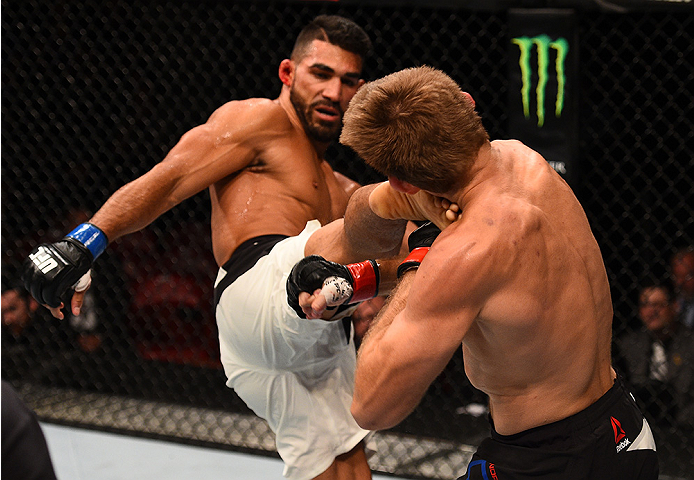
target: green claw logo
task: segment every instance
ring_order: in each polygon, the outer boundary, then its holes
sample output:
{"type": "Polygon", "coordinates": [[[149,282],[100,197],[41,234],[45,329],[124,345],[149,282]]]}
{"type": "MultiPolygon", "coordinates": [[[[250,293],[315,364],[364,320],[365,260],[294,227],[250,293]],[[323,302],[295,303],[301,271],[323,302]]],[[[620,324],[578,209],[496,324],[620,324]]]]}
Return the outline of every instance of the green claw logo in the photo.
{"type": "Polygon", "coordinates": [[[564,64],[569,48],[568,40],[561,37],[554,41],[547,35],[542,35],[531,37],[524,36],[511,39],[513,43],[519,46],[520,52],[519,64],[521,71],[522,82],[521,93],[524,114],[525,118],[530,119],[530,103],[531,75],[532,71],[530,63],[530,57],[533,46],[537,46],[537,82],[536,91],[538,127],[543,127],[545,118],[545,89],[548,79],[548,68],[550,61],[550,49],[556,50],[556,58],[555,65],[557,81],[557,93],[555,101],[555,117],[560,118],[564,106],[565,84],[566,80],[564,64]]]}

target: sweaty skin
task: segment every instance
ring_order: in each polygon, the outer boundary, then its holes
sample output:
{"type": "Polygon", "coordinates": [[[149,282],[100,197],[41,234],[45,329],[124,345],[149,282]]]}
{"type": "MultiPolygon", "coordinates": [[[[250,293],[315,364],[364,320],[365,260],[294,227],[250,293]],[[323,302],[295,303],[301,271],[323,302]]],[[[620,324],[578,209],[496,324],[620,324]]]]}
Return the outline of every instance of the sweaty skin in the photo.
{"type": "MultiPolygon", "coordinates": [[[[321,141],[308,137],[290,98],[290,89],[303,100],[307,122],[318,130],[339,133],[343,113],[362,82],[359,78],[362,66],[360,57],[327,42],[314,40],[306,56],[299,63],[286,59],[280,64],[279,76],[283,84],[279,97],[274,100],[257,98],[230,102],[217,109],[206,123],[187,132],[163,160],[147,173],[119,189],[89,221],[104,231],[110,241],[143,228],[177,204],[208,187],[211,199],[211,227],[214,256],[220,266],[226,262],[238,245],[250,238],[267,234],[298,235],[309,220],[318,219],[323,225],[344,215],[349,195],[359,186],[333,170],[322,156],[332,140],[321,141]]],[[[73,295],[72,310],[78,312],[84,297],[84,292],[73,295]]],[[[59,307],[50,311],[58,318],[64,317],[59,307]]]]}
{"type": "Polygon", "coordinates": [[[147,174],[124,188],[122,194],[113,197],[92,219],[112,240],[141,227],[174,205],[209,186],[212,206],[212,236],[215,259],[220,266],[227,260],[238,245],[249,238],[266,234],[296,235],[302,231],[307,221],[313,219],[326,223],[343,216],[348,197],[323,155],[330,142],[319,142],[308,138],[289,99],[289,87],[296,81],[295,88],[308,97],[308,103],[327,100],[340,106],[339,114],[331,116],[320,113],[318,106],[311,110],[312,120],[339,130],[342,114],[359,85],[360,58],[329,43],[316,40],[309,54],[296,66],[283,63],[280,68],[280,77],[285,84],[278,99],[252,99],[229,102],[213,113],[208,122],[188,132],[160,164],[147,174]],[[112,202],[126,209],[119,218],[113,216],[112,202]],[[133,196],[141,201],[132,203],[133,196]],[[130,201],[119,202],[121,197],[130,201]],[[318,66],[331,66],[330,70],[318,66]]]}
{"type": "MultiPolygon", "coordinates": [[[[147,173],[118,190],[89,221],[105,233],[110,241],[143,228],[169,209],[208,187],[211,203],[211,232],[214,257],[219,266],[223,265],[242,242],[260,235],[276,234],[295,236],[303,231],[308,221],[318,219],[323,226],[343,216],[350,196],[359,186],[333,170],[324,159],[325,150],[340,134],[343,114],[356,91],[364,82],[360,79],[362,60],[360,56],[324,41],[314,40],[302,58],[282,60],[279,69],[279,77],[283,85],[279,97],[273,100],[257,98],[230,102],[217,109],[206,122],[185,134],[164,159],[147,173]]],[[[333,480],[339,478],[366,479],[371,477],[362,442],[348,452],[339,456],[315,480],[333,480]]],[[[84,291],[73,294],[71,309],[77,315],[84,299],[84,291]]],[[[50,309],[55,318],[63,318],[62,306],[50,309]]]]}
{"type": "MultiPolygon", "coordinates": [[[[387,180],[380,184],[363,186],[351,196],[345,219],[340,219],[315,232],[308,241],[305,248],[306,255],[316,254],[338,263],[346,264],[369,258],[377,259],[380,273],[379,294],[386,295],[395,287],[397,280],[395,276],[398,265],[408,253],[407,244],[402,245],[403,232],[406,239],[417,226],[404,220],[430,221],[443,230],[460,217],[460,207],[446,199],[421,191],[415,192],[411,195],[395,190],[387,180]],[[345,223],[349,224],[350,228],[344,228],[345,223]]],[[[308,319],[320,318],[330,319],[330,311],[325,310],[329,306],[342,304],[344,298],[334,302],[328,302],[325,294],[320,288],[313,292],[302,292],[297,299],[308,319]]]]}
{"type": "Polygon", "coordinates": [[[362,428],[383,429],[398,424],[416,407],[430,384],[462,344],[466,372],[473,385],[488,394],[494,426],[500,434],[509,435],[570,416],[592,404],[610,388],[615,377],[610,361],[612,307],[608,281],[600,252],[583,210],[570,189],[539,154],[517,141],[495,141],[482,147],[467,186],[444,196],[461,207],[461,217],[439,235],[418,270],[406,273],[364,340],[359,353],[352,413],[362,428]]]}

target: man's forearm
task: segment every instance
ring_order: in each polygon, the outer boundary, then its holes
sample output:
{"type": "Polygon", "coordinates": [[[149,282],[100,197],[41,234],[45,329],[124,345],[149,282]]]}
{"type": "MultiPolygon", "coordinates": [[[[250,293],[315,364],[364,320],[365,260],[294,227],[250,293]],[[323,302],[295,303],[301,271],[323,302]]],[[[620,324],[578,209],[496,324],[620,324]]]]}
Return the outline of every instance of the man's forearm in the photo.
{"type": "Polygon", "coordinates": [[[169,183],[156,176],[151,172],[123,186],[112,195],[94,215],[90,221],[102,230],[107,236],[110,242],[127,234],[135,232],[147,226],[162,214],[175,205],[174,201],[169,200],[172,189],[169,183]]]}
{"type": "Polygon", "coordinates": [[[370,327],[358,352],[357,367],[355,375],[355,388],[351,410],[354,417],[363,428],[372,429],[382,429],[392,427],[404,419],[415,407],[421,399],[421,394],[395,378],[387,369],[387,365],[393,365],[392,351],[381,342],[395,318],[405,308],[410,288],[414,280],[415,272],[409,272],[404,275],[395,290],[370,327]]]}
{"type": "Polygon", "coordinates": [[[387,304],[381,310],[380,314],[373,320],[372,324],[365,337],[360,352],[364,354],[366,358],[357,362],[369,362],[369,350],[376,348],[378,342],[394,319],[404,308],[407,301],[408,294],[415,272],[411,272],[403,276],[400,282],[394,287],[391,285],[392,292],[387,304]]]}

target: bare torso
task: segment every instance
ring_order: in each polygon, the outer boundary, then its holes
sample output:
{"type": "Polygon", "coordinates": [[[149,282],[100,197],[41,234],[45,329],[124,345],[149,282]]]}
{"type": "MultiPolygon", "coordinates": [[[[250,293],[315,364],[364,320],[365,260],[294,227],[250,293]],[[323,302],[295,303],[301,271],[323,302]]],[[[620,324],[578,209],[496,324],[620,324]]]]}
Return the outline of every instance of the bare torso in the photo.
{"type": "MultiPolygon", "coordinates": [[[[492,281],[487,283],[489,295],[462,341],[466,372],[473,385],[489,394],[492,416],[498,433],[509,434],[564,418],[585,408],[599,398],[612,385],[613,375],[610,365],[610,348],[612,309],[608,282],[601,255],[582,208],[569,188],[538,154],[516,141],[494,141],[492,145],[492,168],[497,169],[466,207],[469,214],[490,228],[480,228],[471,236],[487,257],[483,261],[492,281]]],[[[463,222],[457,228],[471,228],[463,222]]]]}
{"type": "Polygon", "coordinates": [[[302,231],[307,221],[317,218],[323,225],[344,215],[349,196],[335,177],[333,170],[318,154],[302,130],[292,123],[278,105],[273,115],[277,118],[272,122],[278,131],[255,151],[252,160],[239,171],[216,182],[210,188],[212,211],[212,238],[215,257],[220,266],[228,259],[241,242],[257,236],[271,234],[296,235],[302,231]]]}
{"type": "MultiPolygon", "coordinates": [[[[462,207],[462,216],[440,234],[415,275],[403,279],[405,294],[396,293],[390,304],[405,303],[379,340],[369,345],[378,359],[370,383],[394,393],[382,402],[374,394],[360,399],[353,408],[366,424],[382,427],[399,421],[417,401],[462,343],[466,373],[473,385],[489,395],[491,413],[497,432],[508,435],[563,419],[588,407],[611,387],[614,377],[610,359],[612,311],[610,292],[602,257],[583,210],[569,187],[541,156],[517,141],[496,141],[481,150],[469,183],[451,199],[462,207]]],[[[369,390],[357,383],[357,394],[369,390]]]]}
{"type": "Polygon", "coordinates": [[[306,135],[288,99],[288,93],[276,100],[256,99],[229,102],[215,111],[207,122],[186,133],[165,159],[144,175],[120,188],[90,220],[105,232],[111,241],[142,228],[167,210],[209,186],[212,212],[211,226],[214,255],[218,265],[224,264],[241,242],[256,236],[269,234],[296,235],[302,231],[307,221],[316,219],[325,224],[344,215],[349,195],[358,185],[337,173],[320,157],[328,145],[311,142],[306,135]]]}
{"type": "Polygon", "coordinates": [[[363,81],[358,79],[362,62],[359,56],[327,42],[314,40],[300,61],[282,60],[278,73],[283,86],[277,99],[254,98],[226,103],[213,112],[207,121],[185,133],[164,159],[145,174],[123,186],[109,198],[90,221],[104,232],[110,241],[144,228],[165,212],[202,190],[209,188],[212,212],[211,225],[214,256],[219,265],[224,264],[241,242],[256,236],[269,234],[296,235],[302,231],[307,221],[316,219],[325,224],[344,215],[349,195],[359,186],[333,170],[322,156],[339,132],[342,114],[363,81]]]}

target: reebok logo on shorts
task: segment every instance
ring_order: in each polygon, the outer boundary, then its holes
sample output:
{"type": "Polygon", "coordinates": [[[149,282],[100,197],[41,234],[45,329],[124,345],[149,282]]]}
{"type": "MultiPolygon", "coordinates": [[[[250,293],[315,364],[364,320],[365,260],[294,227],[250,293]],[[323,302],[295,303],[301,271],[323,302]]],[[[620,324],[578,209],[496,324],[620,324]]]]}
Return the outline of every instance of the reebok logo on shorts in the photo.
{"type": "Polygon", "coordinates": [[[631,443],[627,437],[619,421],[615,417],[611,417],[611,423],[614,434],[616,448],[617,454],[631,443]]]}
{"type": "Polygon", "coordinates": [[[614,433],[615,439],[615,443],[618,444],[622,439],[626,437],[626,435],[624,431],[621,426],[621,424],[616,418],[612,417],[611,417],[611,422],[614,433]]]}

